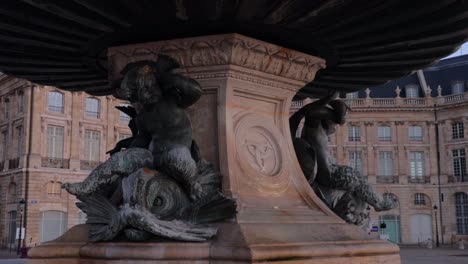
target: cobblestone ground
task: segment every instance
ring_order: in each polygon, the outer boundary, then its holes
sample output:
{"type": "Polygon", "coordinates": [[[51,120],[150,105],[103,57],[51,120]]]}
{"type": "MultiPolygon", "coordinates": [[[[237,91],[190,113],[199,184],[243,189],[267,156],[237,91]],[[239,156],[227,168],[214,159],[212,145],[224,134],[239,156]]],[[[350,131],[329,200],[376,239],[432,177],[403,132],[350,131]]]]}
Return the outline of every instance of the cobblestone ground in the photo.
{"type": "Polygon", "coordinates": [[[432,249],[413,247],[407,247],[401,246],[401,263],[404,264],[468,264],[468,249],[463,250],[459,250],[454,248],[446,247],[447,246],[432,249]]]}

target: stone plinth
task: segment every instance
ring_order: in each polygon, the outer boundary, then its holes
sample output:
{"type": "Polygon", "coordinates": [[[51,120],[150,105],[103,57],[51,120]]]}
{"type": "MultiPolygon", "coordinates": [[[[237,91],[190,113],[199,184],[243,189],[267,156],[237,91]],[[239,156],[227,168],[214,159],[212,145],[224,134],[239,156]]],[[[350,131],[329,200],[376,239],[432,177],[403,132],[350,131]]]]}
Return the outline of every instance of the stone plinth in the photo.
{"type": "Polygon", "coordinates": [[[313,192],[300,169],[291,140],[288,121],[292,97],[306,83],[312,81],[317,71],[326,66],[322,59],[235,34],[230,34],[150,43],[111,48],[108,53],[110,64],[110,81],[121,78],[120,73],[127,63],[143,60],[157,60],[159,53],[170,55],[181,64],[181,72],[197,80],[204,90],[204,95],[189,111],[192,117],[194,136],[205,158],[217,165],[224,176],[223,189],[226,194],[235,198],[238,204],[238,213],[235,220],[220,224],[218,235],[208,243],[155,242],[137,243],[86,243],[82,232],[72,231],[59,241],[31,250],[32,263],[64,263],[65,259],[71,263],[340,263],[400,263],[398,246],[379,240],[356,227],[345,223],[327,208],[313,192]],[[73,237],[72,232],[80,233],[79,243],[73,237]],[[55,251],[67,253],[48,254],[55,251]]]}

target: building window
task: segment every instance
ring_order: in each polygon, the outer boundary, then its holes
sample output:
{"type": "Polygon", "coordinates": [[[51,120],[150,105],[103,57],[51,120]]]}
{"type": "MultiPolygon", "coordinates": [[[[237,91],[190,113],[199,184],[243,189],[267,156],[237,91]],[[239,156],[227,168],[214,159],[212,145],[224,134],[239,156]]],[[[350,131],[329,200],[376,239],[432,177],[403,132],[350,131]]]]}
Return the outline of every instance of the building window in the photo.
{"type": "Polygon", "coordinates": [[[17,219],[17,212],[15,211],[12,211],[8,212],[8,243],[9,245],[7,246],[13,246],[15,245],[16,237],[16,231],[17,223],[16,225],[17,219]]]}
{"type": "Polygon", "coordinates": [[[18,95],[18,112],[21,113],[24,111],[24,94],[25,93],[21,92],[18,95]]]}
{"type": "Polygon", "coordinates": [[[100,118],[100,102],[98,99],[94,98],[86,98],[86,115],[87,117],[96,118],[100,118]]]}
{"type": "Polygon", "coordinates": [[[462,81],[454,81],[452,84],[452,94],[460,94],[464,93],[464,82],[462,81]]]}
{"type": "Polygon", "coordinates": [[[414,196],[414,204],[417,205],[426,205],[425,194],[421,193],[416,193],[414,196]]]}
{"type": "Polygon", "coordinates": [[[424,174],[424,152],[416,151],[414,152],[410,152],[410,176],[414,178],[415,177],[422,177],[424,174]]]}
{"type": "Polygon", "coordinates": [[[456,149],[452,150],[453,160],[453,168],[454,176],[457,180],[459,182],[465,182],[466,178],[466,153],[464,148],[462,149],[456,149]]]}
{"type": "Polygon", "coordinates": [[[85,224],[87,220],[87,216],[86,213],[85,213],[81,211],[79,213],[79,218],[78,220],[79,224],[85,224]]]}
{"type": "Polygon", "coordinates": [[[10,103],[9,98],[5,98],[4,103],[4,117],[5,119],[9,119],[10,115],[10,103]]]}
{"type": "Polygon", "coordinates": [[[64,113],[64,96],[62,93],[53,91],[54,92],[49,92],[48,97],[48,110],[49,112],[60,113],[64,113]]]}
{"type": "Polygon", "coordinates": [[[58,126],[48,125],[47,130],[47,157],[57,159],[63,159],[64,137],[64,127],[58,126]]]}
{"type": "Polygon", "coordinates": [[[348,93],[346,94],[346,98],[349,99],[354,99],[359,98],[359,93],[357,90],[356,92],[348,93]]]}
{"type": "Polygon", "coordinates": [[[7,160],[8,156],[8,133],[9,132],[6,131],[2,132],[2,151],[1,156],[2,162],[5,162],[7,160]]]}
{"type": "Polygon", "coordinates": [[[393,174],[393,153],[390,151],[382,151],[380,152],[379,153],[379,176],[392,176],[393,174]]]}
{"type": "Polygon", "coordinates": [[[457,234],[462,235],[468,235],[468,195],[465,193],[456,193],[455,196],[456,219],[457,233],[457,234]]]}
{"type": "Polygon", "coordinates": [[[52,240],[58,237],[64,233],[67,227],[67,213],[59,211],[44,211],[40,213],[40,232],[41,242],[44,242],[52,240]]]}
{"type": "Polygon", "coordinates": [[[16,128],[17,140],[16,157],[20,158],[23,153],[23,128],[24,127],[20,126],[16,128]]]}
{"type": "Polygon", "coordinates": [[[409,98],[418,98],[419,96],[419,86],[417,85],[407,85],[405,88],[406,93],[406,97],[409,98]]]}
{"type": "MultiPolygon", "coordinates": [[[[129,122],[131,118],[131,117],[124,113],[125,112],[119,111],[119,118],[120,122],[125,123],[129,123],[129,122]]],[[[119,106],[130,106],[127,104],[122,104],[119,106]]]]}
{"type": "Polygon", "coordinates": [[[391,139],[391,128],[388,126],[380,126],[382,127],[378,127],[378,139],[381,141],[390,141],[391,139]]]}
{"type": "Polygon", "coordinates": [[[100,131],[89,130],[85,130],[84,151],[84,160],[87,161],[99,161],[100,159],[100,131]]]}
{"type": "Polygon", "coordinates": [[[359,151],[349,151],[349,166],[360,173],[362,173],[362,161],[361,152],[359,151]]]}
{"type": "Polygon", "coordinates": [[[455,139],[459,139],[464,138],[464,126],[463,122],[456,122],[452,123],[452,138],[455,139]]]}
{"type": "Polygon", "coordinates": [[[352,126],[348,127],[348,140],[351,142],[355,142],[360,141],[360,128],[356,126],[352,126]]]}
{"type": "Polygon", "coordinates": [[[60,196],[61,194],[61,185],[63,185],[59,182],[53,181],[46,184],[48,185],[46,187],[47,191],[47,195],[50,196],[60,196]]]}
{"type": "Polygon", "coordinates": [[[410,126],[409,129],[409,139],[412,141],[422,141],[422,127],[418,126],[410,126]]]}

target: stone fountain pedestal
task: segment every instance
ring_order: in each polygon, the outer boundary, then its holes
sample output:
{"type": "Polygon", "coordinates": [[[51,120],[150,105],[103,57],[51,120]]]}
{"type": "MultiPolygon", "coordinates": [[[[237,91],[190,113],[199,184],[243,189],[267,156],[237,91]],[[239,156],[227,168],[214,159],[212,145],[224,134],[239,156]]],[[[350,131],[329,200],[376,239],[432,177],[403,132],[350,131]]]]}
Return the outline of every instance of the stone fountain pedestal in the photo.
{"type": "Polygon", "coordinates": [[[197,80],[204,90],[203,96],[189,111],[192,118],[194,137],[200,147],[202,156],[217,165],[223,176],[223,192],[237,200],[238,212],[236,219],[219,224],[218,236],[206,243],[193,243],[158,241],[138,243],[121,242],[105,243],[87,243],[87,225],[74,227],[59,239],[31,250],[29,264],[81,263],[121,264],[126,263],[276,263],[387,263],[396,264],[400,263],[398,246],[369,235],[357,227],[346,223],[329,210],[312,191],[299,166],[292,143],[288,125],[289,110],[293,96],[304,84],[313,80],[317,71],[325,67],[326,62],[322,59],[243,36],[236,34],[228,34],[113,47],[108,50],[110,81],[121,78],[120,71],[129,63],[141,60],[156,60],[161,53],[171,56],[181,64],[180,72],[197,80]]]}

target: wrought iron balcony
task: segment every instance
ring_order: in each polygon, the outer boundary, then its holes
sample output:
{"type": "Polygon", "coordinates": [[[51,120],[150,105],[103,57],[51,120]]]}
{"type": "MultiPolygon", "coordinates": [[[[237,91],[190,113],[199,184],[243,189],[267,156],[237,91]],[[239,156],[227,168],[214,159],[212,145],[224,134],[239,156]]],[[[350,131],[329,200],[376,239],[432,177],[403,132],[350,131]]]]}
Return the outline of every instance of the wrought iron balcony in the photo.
{"type": "Polygon", "coordinates": [[[408,183],[419,184],[430,184],[430,176],[417,176],[419,177],[412,176],[408,176],[408,183]]]}
{"type": "Polygon", "coordinates": [[[377,183],[388,184],[395,184],[399,183],[399,177],[397,176],[377,176],[377,183]]]}
{"type": "Polygon", "coordinates": [[[468,176],[466,175],[463,176],[465,177],[458,177],[453,175],[449,175],[448,178],[448,183],[466,182],[468,182],[468,176]]]}
{"type": "Polygon", "coordinates": [[[47,157],[43,157],[41,161],[41,166],[44,167],[55,168],[59,168],[68,169],[69,167],[69,159],[64,159],[47,157]]]}

